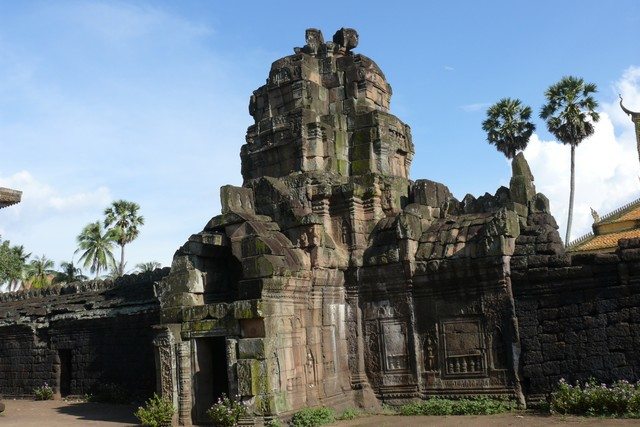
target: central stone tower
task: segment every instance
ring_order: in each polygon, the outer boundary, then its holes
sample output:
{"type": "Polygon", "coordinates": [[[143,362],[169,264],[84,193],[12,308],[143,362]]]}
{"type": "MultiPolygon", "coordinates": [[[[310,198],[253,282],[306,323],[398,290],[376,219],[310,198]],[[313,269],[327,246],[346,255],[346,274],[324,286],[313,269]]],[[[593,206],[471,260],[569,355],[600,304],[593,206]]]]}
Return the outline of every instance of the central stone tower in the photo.
{"type": "Polygon", "coordinates": [[[334,174],[341,177],[360,176],[375,173],[407,179],[414,148],[411,139],[410,128],[389,112],[391,89],[379,67],[368,57],[350,52],[358,43],[358,36],[355,30],[342,28],[333,37],[333,42],[325,43],[322,33],[314,28],[306,31],[306,46],[295,49],[295,54],[273,62],[266,84],[254,92],[251,98],[249,110],[256,123],[247,130],[246,144],[241,148],[242,172],[245,182],[265,176],[282,177],[298,172],[309,173],[334,174]]]}
{"type": "Polygon", "coordinates": [[[206,410],[221,393],[240,396],[256,417],[282,416],[307,406],[368,406],[435,395],[493,394],[521,397],[517,367],[519,350],[508,266],[521,227],[533,211],[544,215],[549,210],[545,197],[536,194],[524,157],[515,162],[511,187],[477,199],[469,195],[460,203],[444,185],[427,180],[410,181],[408,176],[414,150],[409,127],[389,112],[391,89],[379,67],[369,58],[352,52],[359,40],[355,30],[342,28],[326,43],[319,29],[306,30],[306,45],[272,64],[266,84],[252,94],[249,107],[253,120],[241,150],[243,185],[221,187],[222,211],[175,253],[170,275],[156,286],[163,319],[157,327],[158,380],[163,394],[173,397],[181,423],[206,422],[206,410]]]}

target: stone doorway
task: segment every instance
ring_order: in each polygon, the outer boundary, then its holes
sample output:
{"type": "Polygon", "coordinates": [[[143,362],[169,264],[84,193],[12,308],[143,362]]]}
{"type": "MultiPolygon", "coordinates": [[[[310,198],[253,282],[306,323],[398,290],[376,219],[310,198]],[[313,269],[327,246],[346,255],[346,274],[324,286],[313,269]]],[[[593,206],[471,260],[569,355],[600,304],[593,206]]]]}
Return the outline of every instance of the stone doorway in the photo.
{"type": "Polygon", "coordinates": [[[61,397],[65,397],[71,394],[72,366],[72,354],[70,349],[59,349],[58,352],[59,367],[58,376],[58,382],[59,392],[61,397]]]}
{"type": "Polygon", "coordinates": [[[229,395],[229,385],[227,367],[226,344],[225,337],[209,337],[205,338],[199,338],[194,340],[195,348],[193,367],[194,407],[192,413],[192,417],[195,424],[210,424],[206,412],[218,398],[225,394],[229,395]]]}

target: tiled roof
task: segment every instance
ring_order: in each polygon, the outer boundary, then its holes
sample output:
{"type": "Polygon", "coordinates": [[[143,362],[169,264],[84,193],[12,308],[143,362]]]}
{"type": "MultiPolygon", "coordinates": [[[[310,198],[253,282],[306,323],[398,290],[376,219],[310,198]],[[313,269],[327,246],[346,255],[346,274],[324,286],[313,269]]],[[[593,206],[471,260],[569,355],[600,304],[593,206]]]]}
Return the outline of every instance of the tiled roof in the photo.
{"type": "Polygon", "coordinates": [[[570,251],[575,252],[604,251],[610,250],[613,251],[617,246],[619,240],[623,239],[640,237],[640,229],[634,229],[594,236],[579,243],[569,249],[570,251]]]}
{"type": "Polygon", "coordinates": [[[21,191],[14,190],[6,188],[0,187],[0,208],[12,205],[20,202],[22,193],[21,191]]]}
{"type": "Polygon", "coordinates": [[[636,220],[640,219],[640,205],[638,205],[623,214],[618,218],[614,219],[615,218],[612,218],[601,222],[604,223],[610,223],[631,220],[636,220]]]}
{"type": "Polygon", "coordinates": [[[601,224],[618,222],[621,217],[631,212],[636,209],[640,208],[640,197],[610,212],[603,216],[598,220],[597,224],[601,224]]]}
{"type": "Polygon", "coordinates": [[[593,225],[594,233],[589,233],[573,241],[567,246],[567,250],[571,252],[613,251],[617,246],[618,240],[626,238],[640,237],[640,199],[637,199],[603,216],[600,220],[593,225]]]}

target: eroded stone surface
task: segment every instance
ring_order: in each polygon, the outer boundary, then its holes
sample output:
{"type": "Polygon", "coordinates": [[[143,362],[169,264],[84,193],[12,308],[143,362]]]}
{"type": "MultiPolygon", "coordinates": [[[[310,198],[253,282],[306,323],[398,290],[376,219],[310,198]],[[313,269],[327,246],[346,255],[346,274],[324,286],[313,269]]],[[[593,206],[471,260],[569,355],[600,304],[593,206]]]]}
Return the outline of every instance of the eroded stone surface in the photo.
{"type": "Polygon", "coordinates": [[[34,389],[48,383],[57,395],[82,395],[97,392],[100,386],[115,384],[133,395],[146,396],[154,390],[155,378],[151,341],[154,333],[150,327],[159,322],[159,304],[153,292],[153,283],[169,273],[168,269],[159,269],[152,273],[125,276],[115,281],[95,281],[50,287],[46,289],[0,295],[0,396],[31,396],[34,389]]]}
{"type": "MultiPolygon", "coordinates": [[[[342,28],[327,43],[318,29],[306,30],[306,45],[272,64],[266,84],[252,93],[249,108],[253,121],[241,150],[243,187],[224,186],[221,190],[222,213],[212,218],[175,253],[170,272],[153,280],[154,296],[127,296],[82,285],[67,296],[64,291],[0,298],[0,327],[11,333],[1,335],[0,372],[9,372],[0,393],[24,393],[37,380],[53,377],[51,354],[73,345],[78,365],[106,358],[91,339],[64,344],[45,337],[58,334],[58,321],[68,316],[92,338],[103,322],[113,326],[126,355],[132,330],[140,331],[139,341],[155,354],[156,388],[178,407],[174,422],[185,425],[205,421],[206,410],[220,393],[240,396],[257,420],[290,413],[306,406],[376,406],[381,402],[398,403],[431,396],[485,395],[535,399],[547,392],[561,376],[569,379],[638,380],[640,373],[639,261],[640,241],[622,241],[616,254],[571,257],[565,253],[546,196],[536,193],[533,176],[522,153],[513,160],[511,183],[491,194],[457,200],[445,185],[428,180],[410,181],[409,170],[414,151],[409,127],[390,113],[391,88],[378,66],[368,57],[353,52],[359,40],[356,31],[342,28]],[[35,375],[25,375],[23,366],[30,366],[35,375]]],[[[89,384],[78,380],[75,391],[84,392],[89,384]]],[[[139,357],[153,365],[149,352],[139,357]]],[[[114,366],[100,365],[107,376],[114,366]]]]}

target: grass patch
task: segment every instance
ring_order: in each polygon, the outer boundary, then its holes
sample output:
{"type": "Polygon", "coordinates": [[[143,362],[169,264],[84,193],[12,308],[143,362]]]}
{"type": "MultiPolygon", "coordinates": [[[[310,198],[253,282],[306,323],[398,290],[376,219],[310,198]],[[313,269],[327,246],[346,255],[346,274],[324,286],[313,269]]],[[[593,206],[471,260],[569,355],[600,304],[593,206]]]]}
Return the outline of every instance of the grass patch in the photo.
{"type": "Polygon", "coordinates": [[[423,401],[406,404],[399,407],[397,412],[401,415],[409,416],[418,415],[435,415],[439,416],[448,415],[490,415],[508,412],[516,408],[515,402],[505,400],[500,400],[482,397],[476,398],[451,399],[439,398],[432,398],[423,401]]]}
{"type": "Polygon", "coordinates": [[[355,408],[347,408],[336,418],[339,420],[351,420],[359,418],[363,416],[368,415],[367,414],[360,410],[355,408]]]}
{"type": "Polygon", "coordinates": [[[299,411],[294,414],[291,420],[291,425],[295,427],[314,427],[332,423],[336,420],[335,413],[331,408],[322,407],[320,408],[306,408],[299,411]]]}

